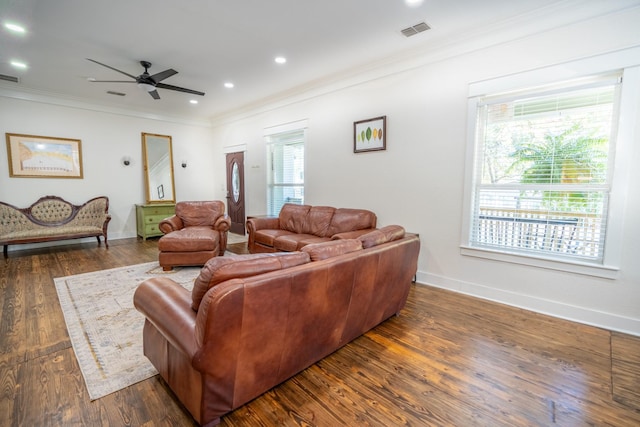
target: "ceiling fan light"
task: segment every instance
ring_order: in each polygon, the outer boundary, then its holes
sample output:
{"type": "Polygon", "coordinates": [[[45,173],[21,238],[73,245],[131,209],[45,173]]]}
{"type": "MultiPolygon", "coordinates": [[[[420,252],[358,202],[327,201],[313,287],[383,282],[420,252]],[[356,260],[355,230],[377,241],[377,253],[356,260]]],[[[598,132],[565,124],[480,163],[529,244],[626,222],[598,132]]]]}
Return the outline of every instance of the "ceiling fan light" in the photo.
{"type": "Polygon", "coordinates": [[[146,83],[138,83],[137,86],[142,89],[148,92],[152,92],[156,90],[156,87],[150,84],[146,83]]]}

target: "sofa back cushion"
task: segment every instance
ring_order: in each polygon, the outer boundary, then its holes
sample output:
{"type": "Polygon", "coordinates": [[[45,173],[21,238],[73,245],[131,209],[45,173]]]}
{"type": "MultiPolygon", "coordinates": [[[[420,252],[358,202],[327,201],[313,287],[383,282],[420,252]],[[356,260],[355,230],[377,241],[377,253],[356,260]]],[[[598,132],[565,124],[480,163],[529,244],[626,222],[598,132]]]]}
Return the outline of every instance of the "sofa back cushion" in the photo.
{"type": "Polygon", "coordinates": [[[334,234],[371,228],[376,228],[377,217],[373,212],[362,209],[337,208],[334,213],[328,228],[328,236],[333,236],[334,234]]]}
{"type": "Polygon", "coordinates": [[[403,238],[405,234],[405,230],[402,226],[396,225],[389,225],[363,235],[358,238],[362,243],[362,247],[365,249],[374,246],[403,238]]]}
{"type": "Polygon", "coordinates": [[[217,218],[224,214],[225,207],[223,202],[217,200],[215,201],[186,201],[178,202],[175,207],[175,214],[182,220],[184,227],[197,226],[213,226],[217,218]]]}
{"type": "Polygon", "coordinates": [[[304,225],[307,220],[307,215],[312,206],[307,205],[284,204],[279,214],[279,223],[280,229],[296,233],[304,233],[304,225]]]}
{"type": "Polygon", "coordinates": [[[338,240],[333,240],[321,243],[308,244],[300,250],[309,254],[311,261],[318,261],[337,256],[363,249],[362,248],[362,242],[357,239],[342,239],[338,240]]]}
{"type": "Polygon", "coordinates": [[[293,253],[276,253],[215,257],[209,260],[204,266],[195,280],[192,292],[192,308],[196,311],[198,311],[202,299],[209,289],[222,282],[235,278],[243,278],[273,271],[287,268],[306,263],[310,260],[309,254],[301,252],[295,252],[293,253]]]}

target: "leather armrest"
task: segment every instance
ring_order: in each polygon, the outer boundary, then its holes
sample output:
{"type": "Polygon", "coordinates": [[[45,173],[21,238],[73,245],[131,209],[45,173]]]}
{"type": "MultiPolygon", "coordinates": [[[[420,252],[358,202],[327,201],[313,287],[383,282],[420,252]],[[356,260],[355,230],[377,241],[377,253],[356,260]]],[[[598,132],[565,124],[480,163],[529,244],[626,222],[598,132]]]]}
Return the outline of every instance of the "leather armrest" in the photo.
{"type": "Polygon", "coordinates": [[[263,229],[280,229],[279,222],[279,217],[261,217],[259,218],[251,218],[247,220],[247,229],[255,231],[263,229]]]}
{"type": "Polygon", "coordinates": [[[218,231],[222,232],[226,232],[230,229],[231,221],[229,217],[225,215],[224,216],[220,216],[215,222],[213,228],[218,231]]]}
{"type": "Polygon", "coordinates": [[[146,280],[139,285],[134,294],[134,306],[139,311],[158,329],[163,336],[177,348],[192,358],[198,349],[195,334],[196,313],[191,308],[191,293],[187,290],[172,280],[164,277],[157,277],[146,280]]]}
{"type": "Polygon", "coordinates": [[[372,231],[376,229],[374,228],[370,228],[366,229],[358,230],[334,234],[331,238],[331,240],[344,239],[355,239],[362,235],[363,235],[372,231]]]}
{"type": "Polygon", "coordinates": [[[164,234],[184,228],[182,220],[178,216],[174,215],[164,219],[159,223],[159,228],[164,234]]]}

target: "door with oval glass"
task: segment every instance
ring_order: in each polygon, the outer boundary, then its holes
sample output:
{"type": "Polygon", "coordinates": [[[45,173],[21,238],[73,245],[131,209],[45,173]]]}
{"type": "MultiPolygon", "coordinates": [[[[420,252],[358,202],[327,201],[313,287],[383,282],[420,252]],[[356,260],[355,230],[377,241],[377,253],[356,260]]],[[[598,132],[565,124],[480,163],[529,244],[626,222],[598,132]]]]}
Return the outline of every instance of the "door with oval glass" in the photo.
{"type": "Polygon", "coordinates": [[[245,213],[244,190],[244,152],[226,153],[227,198],[227,210],[231,223],[230,232],[243,235],[245,234],[245,213]]]}

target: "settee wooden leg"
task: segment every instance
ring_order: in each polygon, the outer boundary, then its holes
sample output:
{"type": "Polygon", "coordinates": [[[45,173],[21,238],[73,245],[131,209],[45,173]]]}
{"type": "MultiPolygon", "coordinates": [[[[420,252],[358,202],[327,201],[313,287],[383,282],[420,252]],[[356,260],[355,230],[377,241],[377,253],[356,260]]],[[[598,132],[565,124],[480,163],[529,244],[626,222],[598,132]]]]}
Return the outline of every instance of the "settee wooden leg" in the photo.
{"type": "Polygon", "coordinates": [[[3,253],[5,258],[8,257],[8,245],[4,245],[3,248],[3,253]]]}

